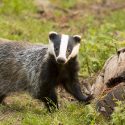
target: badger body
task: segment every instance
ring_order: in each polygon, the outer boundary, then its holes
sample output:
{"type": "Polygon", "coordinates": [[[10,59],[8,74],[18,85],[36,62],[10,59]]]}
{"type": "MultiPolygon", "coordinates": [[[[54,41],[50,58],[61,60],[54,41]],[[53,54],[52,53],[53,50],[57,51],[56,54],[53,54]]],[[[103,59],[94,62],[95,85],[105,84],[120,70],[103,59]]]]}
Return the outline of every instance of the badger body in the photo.
{"type": "MultiPolygon", "coordinates": [[[[65,42],[66,39],[54,32],[49,33],[49,39],[50,41],[49,45],[35,45],[26,43],[12,42],[4,42],[0,43],[0,102],[2,102],[4,98],[5,97],[6,97],[8,93],[18,91],[28,91],[33,97],[43,101],[49,110],[54,107],[58,107],[58,103],[57,99],[56,90],[55,90],[58,85],[62,85],[65,89],[77,99],[82,102],[86,102],[89,100],[87,96],[82,94],[81,90],[79,85],[78,76],[79,67],[77,59],[77,55],[76,51],[78,51],[77,49],[73,50],[76,45],[75,42],[73,47],[73,40],[70,39],[70,44],[68,43],[69,39],[67,36],[67,46],[63,43],[63,45],[62,45],[58,44],[62,42],[59,41],[61,41],[65,42]],[[68,47],[68,45],[71,50],[72,51],[67,51],[68,47]],[[63,52],[60,52],[61,46],[62,46],[63,52]],[[72,56],[69,58],[67,57],[72,56]],[[66,48],[66,53],[65,51],[66,48]],[[62,53],[64,52],[65,54],[62,53]]],[[[75,39],[79,42],[80,39],[77,35],[75,39]]]]}
{"type": "Polygon", "coordinates": [[[1,95],[5,95],[10,92],[14,91],[25,90],[32,91],[32,93],[35,97],[36,89],[38,92],[39,87],[36,87],[39,85],[37,84],[40,78],[40,75],[43,63],[44,63],[45,56],[48,48],[44,45],[33,45],[25,43],[11,42],[6,42],[1,44],[0,45],[0,81],[1,79],[0,86],[0,93],[1,95]]]}

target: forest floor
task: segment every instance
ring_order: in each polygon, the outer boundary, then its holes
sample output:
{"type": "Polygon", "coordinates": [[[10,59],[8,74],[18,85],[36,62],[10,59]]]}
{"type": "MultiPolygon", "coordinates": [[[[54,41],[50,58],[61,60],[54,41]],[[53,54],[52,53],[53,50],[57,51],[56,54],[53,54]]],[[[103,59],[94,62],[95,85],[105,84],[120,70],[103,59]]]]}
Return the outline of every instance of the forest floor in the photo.
{"type": "MultiPolygon", "coordinates": [[[[81,46],[80,51],[79,59],[80,63],[80,71],[79,76],[83,81],[81,86],[84,86],[84,83],[88,82],[92,84],[94,83],[97,75],[103,66],[105,61],[112,55],[116,53],[117,49],[125,45],[125,4],[124,0],[59,0],[35,0],[19,0],[0,0],[0,37],[7,39],[21,41],[27,41],[33,43],[48,43],[48,32],[53,30],[59,32],[67,34],[78,34],[82,36],[81,46]]],[[[125,115],[124,110],[117,108],[118,110],[112,115],[110,120],[105,119],[104,117],[95,110],[95,105],[91,104],[86,106],[77,102],[68,94],[61,88],[59,94],[60,110],[53,113],[48,113],[41,102],[32,98],[26,93],[13,93],[5,99],[6,105],[0,105],[0,125],[108,125],[124,125],[125,121],[124,117],[125,115]],[[119,112],[122,111],[122,113],[119,112]]]]}

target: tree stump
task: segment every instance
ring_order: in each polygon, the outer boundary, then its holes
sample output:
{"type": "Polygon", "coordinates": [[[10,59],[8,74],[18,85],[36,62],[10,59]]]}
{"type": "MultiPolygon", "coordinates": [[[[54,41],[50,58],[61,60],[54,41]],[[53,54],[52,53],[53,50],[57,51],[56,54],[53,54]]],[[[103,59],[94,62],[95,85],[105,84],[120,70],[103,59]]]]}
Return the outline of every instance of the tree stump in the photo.
{"type": "Polygon", "coordinates": [[[98,76],[96,80],[95,84],[93,84],[92,89],[91,91],[95,99],[96,107],[97,111],[99,111],[101,113],[106,117],[111,115],[117,105],[117,101],[124,101],[125,99],[125,48],[121,48],[123,49],[118,50],[117,54],[112,56],[112,57],[107,60],[101,72],[98,76]]]}

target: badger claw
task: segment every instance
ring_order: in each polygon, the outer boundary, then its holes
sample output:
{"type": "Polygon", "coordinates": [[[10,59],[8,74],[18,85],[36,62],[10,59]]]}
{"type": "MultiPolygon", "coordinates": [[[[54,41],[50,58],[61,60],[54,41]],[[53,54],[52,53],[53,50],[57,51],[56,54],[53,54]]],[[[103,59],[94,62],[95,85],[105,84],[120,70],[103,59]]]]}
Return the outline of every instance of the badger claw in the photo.
{"type": "Polygon", "coordinates": [[[93,99],[94,99],[93,95],[90,95],[86,98],[85,103],[86,104],[90,104],[93,99]]]}

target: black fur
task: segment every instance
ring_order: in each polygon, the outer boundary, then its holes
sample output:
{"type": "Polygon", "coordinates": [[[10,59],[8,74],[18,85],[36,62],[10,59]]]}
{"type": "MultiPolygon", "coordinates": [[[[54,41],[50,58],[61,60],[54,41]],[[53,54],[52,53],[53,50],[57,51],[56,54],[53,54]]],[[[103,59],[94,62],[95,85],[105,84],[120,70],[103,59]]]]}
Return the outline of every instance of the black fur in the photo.
{"type": "Polygon", "coordinates": [[[110,88],[115,86],[122,82],[125,82],[125,71],[124,71],[118,75],[117,76],[110,79],[109,79],[107,83],[106,82],[107,87],[111,87],[110,88]]]}
{"type": "Polygon", "coordinates": [[[48,55],[50,56],[44,65],[43,64],[42,70],[46,69],[46,72],[42,73],[41,76],[41,80],[42,84],[40,84],[40,91],[38,97],[38,98],[42,100],[46,103],[47,107],[48,107],[53,104],[47,104],[48,100],[48,98],[52,101],[54,105],[52,106],[56,105],[58,108],[58,105],[56,93],[55,89],[58,85],[62,85],[66,90],[68,92],[72,95],[78,100],[82,102],[86,102],[87,101],[87,97],[86,96],[82,94],[79,83],[78,76],[78,72],[79,68],[77,60],[77,57],[71,59],[66,65],[62,65],[58,64],[57,63],[53,56],[54,55],[48,55]]]}

